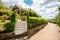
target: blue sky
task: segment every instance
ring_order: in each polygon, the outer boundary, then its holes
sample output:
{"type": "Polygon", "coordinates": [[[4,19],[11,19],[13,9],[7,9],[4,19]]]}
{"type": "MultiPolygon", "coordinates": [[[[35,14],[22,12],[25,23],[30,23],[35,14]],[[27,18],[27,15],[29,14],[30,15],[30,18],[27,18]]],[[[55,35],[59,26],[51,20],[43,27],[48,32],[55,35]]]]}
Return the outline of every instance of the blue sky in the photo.
{"type": "Polygon", "coordinates": [[[24,4],[25,3],[30,6],[34,3],[33,2],[32,0],[24,0],[24,4]]]}
{"type": "Polygon", "coordinates": [[[59,0],[3,0],[1,1],[5,3],[4,4],[8,7],[12,5],[16,5],[15,4],[19,6],[21,6],[25,8],[30,8],[35,11],[38,12],[36,13],[40,15],[44,18],[52,19],[55,18],[58,13],[57,5],[58,7],[60,4],[58,1],[59,0]]]}

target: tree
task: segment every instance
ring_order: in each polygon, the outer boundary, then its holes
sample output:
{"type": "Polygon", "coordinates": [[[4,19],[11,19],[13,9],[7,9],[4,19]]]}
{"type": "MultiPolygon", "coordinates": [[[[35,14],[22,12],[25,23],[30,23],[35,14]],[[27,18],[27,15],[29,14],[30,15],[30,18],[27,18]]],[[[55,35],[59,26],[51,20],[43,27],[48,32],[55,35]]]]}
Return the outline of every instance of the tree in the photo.
{"type": "Polygon", "coordinates": [[[60,25],[60,7],[58,7],[59,11],[59,12],[56,18],[56,22],[59,27],[60,25]]]}
{"type": "Polygon", "coordinates": [[[60,11],[60,6],[58,6],[58,10],[60,11]]]}
{"type": "Polygon", "coordinates": [[[24,12],[24,14],[22,15],[26,16],[28,14],[26,12],[29,10],[29,16],[34,17],[41,17],[34,11],[30,9],[28,9],[24,12]]]}

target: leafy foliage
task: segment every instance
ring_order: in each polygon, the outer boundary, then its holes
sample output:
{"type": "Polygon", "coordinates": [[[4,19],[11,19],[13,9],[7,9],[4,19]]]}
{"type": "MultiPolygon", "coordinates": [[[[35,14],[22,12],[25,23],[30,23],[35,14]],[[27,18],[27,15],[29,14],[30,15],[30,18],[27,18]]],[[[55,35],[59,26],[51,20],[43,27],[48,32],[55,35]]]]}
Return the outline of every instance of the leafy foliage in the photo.
{"type": "Polygon", "coordinates": [[[2,2],[0,2],[0,9],[8,9],[7,6],[6,8],[2,2]]]}
{"type": "MultiPolygon", "coordinates": [[[[4,26],[2,26],[3,30],[5,27],[6,29],[2,31],[3,33],[6,32],[11,32],[15,30],[15,26],[16,20],[19,16],[18,15],[16,12],[18,11],[14,10],[16,11],[12,11],[6,7],[5,7],[3,3],[0,3],[0,23],[4,26]],[[8,19],[9,19],[9,20],[8,21],[8,19]],[[2,23],[3,23],[4,24],[2,24],[2,23]]],[[[0,26],[1,26],[1,25],[0,24],[0,26]]]]}
{"type": "MultiPolygon", "coordinates": [[[[39,17],[39,16],[35,11],[31,10],[29,10],[29,15],[29,16],[34,17],[39,17]]],[[[23,14],[24,16],[28,16],[27,15],[26,11],[27,13],[28,11],[27,9],[23,14]]]]}
{"type": "Polygon", "coordinates": [[[60,11],[56,18],[56,22],[58,26],[59,25],[60,27],[60,11]]]}
{"type": "Polygon", "coordinates": [[[30,26],[30,22],[29,17],[29,10],[27,13],[27,30],[30,26]]]}
{"type": "Polygon", "coordinates": [[[6,28],[5,32],[11,32],[15,30],[15,23],[11,23],[9,22],[4,25],[6,28]]]}
{"type": "MultiPolygon", "coordinates": [[[[2,24],[4,25],[3,29],[6,28],[5,30],[0,33],[5,32],[6,33],[7,32],[11,32],[15,30],[15,26],[16,20],[16,12],[18,11],[13,11],[15,12],[11,13],[10,17],[9,15],[10,19],[9,18],[10,22],[3,21],[5,22],[0,21],[1,22],[6,24],[2,24]]],[[[6,19],[8,18],[6,14],[2,16],[1,16],[0,20],[3,20],[2,17],[5,19],[6,19]]],[[[8,21],[9,20],[7,20],[7,21],[8,21]]],[[[0,24],[0,26],[1,26],[1,25],[0,24]]]]}
{"type": "Polygon", "coordinates": [[[12,23],[15,22],[16,22],[16,11],[17,13],[16,9],[12,14],[10,19],[12,23]]]}
{"type": "Polygon", "coordinates": [[[60,6],[58,6],[58,10],[60,10],[60,6]]]}
{"type": "Polygon", "coordinates": [[[7,32],[11,32],[15,30],[15,26],[16,20],[16,14],[17,10],[15,10],[12,14],[10,18],[11,22],[9,22],[4,25],[6,28],[5,32],[6,31],[7,32]]]}
{"type": "Polygon", "coordinates": [[[59,1],[60,3],[60,0],[58,0],[59,1]]]}
{"type": "Polygon", "coordinates": [[[6,10],[0,9],[0,16],[5,15],[9,15],[7,16],[11,15],[12,11],[10,10],[6,10]]]}
{"type": "Polygon", "coordinates": [[[47,21],[51,22],[49,23],[56,23],[56,19],[51,19],[47,21]]]}
{"type": "Polygon", "coordinates": [[[30,19],[30,27],[27,28],[29,28],[34,27],[38,25],[47,24],[48,22],[48,20],[42,18],[34,17],[30,17],[29,21],[30,19]]]}

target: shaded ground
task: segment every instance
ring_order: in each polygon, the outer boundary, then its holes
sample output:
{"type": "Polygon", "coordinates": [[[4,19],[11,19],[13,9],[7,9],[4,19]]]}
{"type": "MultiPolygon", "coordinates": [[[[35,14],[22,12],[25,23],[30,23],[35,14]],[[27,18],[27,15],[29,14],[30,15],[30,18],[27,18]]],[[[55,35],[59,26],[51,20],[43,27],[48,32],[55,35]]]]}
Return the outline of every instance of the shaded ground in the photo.
{"type": "Polygon", "coordinates": [[[59,30],[60,30],[58,26],[57,25],[52,23],[48,23],[47,27],[46,25],[45,27],[46,28],[44,28],[37,33],[28,40],[60,40],[60,35],[59,30]]]}
{"type": "Polygon", "coordinates": [[[47,24],[42,24],[44,25],[39,25],[34,27],[30,29],[28,29],[28,38],[26,39],[28,39],[32,36],[34,35],[39,31],[44,28],[47,24]]]}

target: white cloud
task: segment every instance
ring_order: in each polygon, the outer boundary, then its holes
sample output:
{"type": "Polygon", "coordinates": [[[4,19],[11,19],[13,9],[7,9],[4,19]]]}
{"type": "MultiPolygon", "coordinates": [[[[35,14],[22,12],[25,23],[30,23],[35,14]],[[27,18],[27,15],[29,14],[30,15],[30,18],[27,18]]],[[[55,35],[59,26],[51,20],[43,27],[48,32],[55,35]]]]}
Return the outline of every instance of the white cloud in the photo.
{"type": "Polygon", "coordinates": [[[47,0],[45,0],[33,0],[34,4],[38,4],[45,3],[43,2],[47,0]]]}
{"type": "Polygon", "coordinates": [[[33,2],[34,3],[30,6],[24,3],[24,0],[1,0],[5,3],[8,2],[8,3],[12,2],[10,5],[18,4],[16,5],[21,6],[25,8],[32,8],[30,9],[34,10],[43,17],[46,18],[50,19],[54,18],[58,11],[57,6],[60,5],[60,2],[59,4],[58,0],[32,0],[33,2]],[[52,13],[53,13],[53,14],[52,15],[52,13]]]}
{"type": "MultiPolygon", "coordinates": [[[[40,15],[42,15],[42,17],[50,19],[54,18],[56,16],[56,14],[58,14],[58,10],[57,7],[58,5],[60,5],[60,3],[57,0],[54,0],[55,1],[51,0],[51,2],[43,5],[40,5],[43,4],[45,2],[39,3],[39,4],[37,3],[37,4],[35,4],[35,9],[33,5],[33,9],[37,11],[37,13],[40,13],[40,15]],[[53,2],[52,1],[53,1],[53,2]],[[40,7],[39,6],[40,6],[40,7]]],[[[47,0],[46,0],[47,1],[47,0]]],[[[39,2],[40,2],[40,1],[39,2]]]]}
{"type": "Polygon", "coordinates": [[[7,2],[8,2],[8,0],[2,0],[0,1],[7,2]]]}

